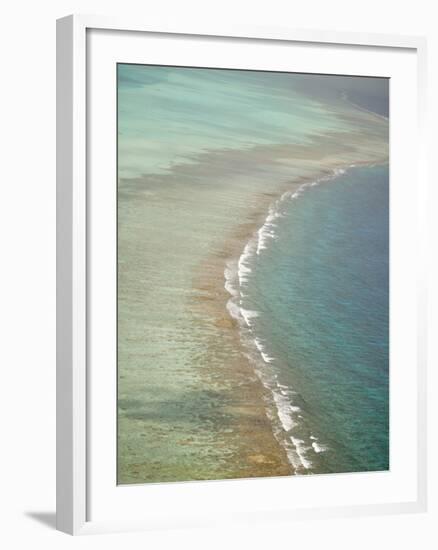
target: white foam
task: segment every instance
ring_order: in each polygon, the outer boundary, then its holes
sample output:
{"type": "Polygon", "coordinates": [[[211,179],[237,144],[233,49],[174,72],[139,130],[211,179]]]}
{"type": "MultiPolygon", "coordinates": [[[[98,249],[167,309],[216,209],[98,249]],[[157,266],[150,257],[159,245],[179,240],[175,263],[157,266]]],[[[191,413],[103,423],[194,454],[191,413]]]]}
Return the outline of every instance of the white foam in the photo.
{"type": "Polygon", "coordinates": [[[239,269],[238,273],[239,277],[239,281],[240,285],[242,285],[248,281],[248,276],[252,271],[243,261],[239,261],[239,269]]]}
{"type": "MultiPolygon", "coordinates": [[[[260,314],[256,311],[242,307],[242,300],[246,296],[243,291],[250,278],[256,257],[266,250],[268,241],[276,238],[276,220],[282,216],[281,205],[284,200],[294,200],[300,197],[307,187],[313,187],[324,181],[345,173],[345,169],[340,168],[333,170],[332,175],[323,177],[318,180],[305,183],[293,191],[286,191],[270,208],[264,223],[246,244],[238,260],[227,262],[224,272],[224,287],[231,297],[226,304],[231,317],[238,321],[242,331],[254,332],[253,321],[260,314]]],[[[266,347],[258,337],[250,340],[259,353],[261,359],[266,366],[262,369],[255,367],[255,372],[265,387],[270,390],[275,406],[272,410],[268,409],[267,414],[273,424],[274,435],[285,449],[290,463],[297,470],[303,468],[307,470],[313,465],[306,455],[306,451],[312,448],[317,453],[323,452],[328,448],[319,442],[316,437],[310,436],[311,442],[308,446],[302,439],[295,437],[290,433],[299,423],[298,419],[302,419],[301,409],[292,402],[293,391],[288,387],[279,383],[277,374],[270,368],[266,367],[276,360],[266,352],[266,347]]],[[[253,359],[253,354],[247,353],[248,359],[253,359]]]]}
{"type": "Polygon", "coordinates": [[[239,282],[239,286],[242,287],[248,280],[248,276],[252,271],[248,264],[253,251],[254,245],[253,239],[251,239],[245,246],[243,251],[238,261],[237,269],[237,273],[239,282]]]}
{"type": "MultiPolygon", "coordinates": [[[[276,239],[275,229],[277,228],[276,219],[282,216],[280,209],[282,202],[286,199],[294,200],[300,197],[307,187],[312,187],[318,185],[323,181],[329,180],[345,173],[347,169],[343,168],[334,168],[331,175],[322,177],[317,180],[301,184],[295,191],[286,191],[270,208],[267,216],[263,225],[258,229],[257,234],[256,248],[255,251],[257,255],[260,255],[262,251],[268,248],[267,244],[269,239],[276,239]]],[[[250,251],[246,248],[251,245],[251,240],[246,246],[239,261],[239,274],[240,272],[240,263],[243,267],[242,273],[243,277],[242,281],[246,282],[247,279],[245,270],[246,264],[246,259],[250,251]]]]}
{"type": "Polygon", "coordinates": [[[324,452],[327,450],[327,446],[324,445],[318,441],[318,438],[312,435],[311,434],[310,438],[312,441],[312,443],[311,444],[315,452],[319,454],[320,453],[324,452]]]}
{"type": "Polygon", "coordinates": [[[308,449],[305,444],[303,440],[292,436],[290,438],[295,448],[297,454],[302,464],[305,469],[310,469],[312,465],[312,463],[305,455],[306,450],[308,449]]]}
{"type": "Polygon", "coordinates": [[[314,442],[313,441],[312,446],[315,452],[319,454],[320,453],[325,452],[327,449],[327,447],[316,442],[314,442]]]}
{"type": "Polygon", "coordinates": [[[265,348],[261,342],[259,338],[255,338],[254,341],[255,345],[263,359],[265,363],[270,363],[274,361],[275,359],[267,354],[265,351],[265,348]]]}
{"type": "Polygon", "coordinates": [[[276,225],[269,219],[273,216],[269,215],[263,226],[259,229],[257,233],[258,237],[257,242],[256,254],[259,255],[261,251],[267,248],[266,244],[268,239],[275,239],[276,237],[275,231],[276,225]]]}
{"type": "Polygon", "coordinates": [[[240,321],[242,317],[241,314],[239,306],[231,299],[227,302],[226,306],[229,313],[231,317],[239,321],[240,321]]]}
{"type": "Polygon", "coordinates": [[[290,192],[286,192],[272,205],[270,207],[266,218],[264,223],[257,232],[257,241],[256,254],[260,255],[261,251],[267,248],[266,244],[269,239],[276,239],[276,235],[275,230],[278,225],[274,221],[282,216],[279,210],[281,203],[284,199],[290,192]]]}
{"type": "Polygon", "coordinates": [[[256,337],[254,340],[254,342],[257,348],[260,352],[265,350],[263,349],[265,349],[259,338],[256,337]]]}
{"type": "Polygon", "coordinates": [[[264,352],[260,352],[263,359],[266,363],[270,363],[274,361],[275,359],[271,357],[264,352]]]}
{"type": "Polygon", "coordinates": [[[289,400],[287,399],[278,392],[274,391],[273,394],[275,402],[277,406],[278,416],[282,425],[284,430],[288,432],[289,431],[296,426],[292,413],[289,400]]]}
{"type": "Polygon", "coordinates": [[[258,317],[258,313],[256,311],[244,309],[243,307],[240,307],[240,312],[247,326],[250,327],[252,326],[251,320],[256,317],[258,317]]]}
{"type": "Polygon", "coordinates": [[[238,292],[231,283],[227,280],[226,279],[224,286],[225,290],[227,290],[227,292],[233,296],[238,296],[238,292]]]}

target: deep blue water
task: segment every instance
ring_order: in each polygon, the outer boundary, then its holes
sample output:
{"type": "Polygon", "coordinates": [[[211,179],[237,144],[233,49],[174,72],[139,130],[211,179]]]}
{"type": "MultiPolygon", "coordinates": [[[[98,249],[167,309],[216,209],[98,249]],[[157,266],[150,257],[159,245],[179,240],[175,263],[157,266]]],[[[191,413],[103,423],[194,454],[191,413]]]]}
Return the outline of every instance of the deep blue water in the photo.
{"type": "Polygon", "coordinates": [[[285,396],[294,407],[294,427],[287,431],[286,437],[301,441],[301,451],[308,461],[308,472],[336,472],[384,470],[389,468],[389,219],[389,182],[387,166],[353,168],[329,182],[307,188],[297,199],[282,201],[280,210],[283,216],[276,221],[275,239],[270,239],[268,247],[254,259],[256,263],[246,289],[244,306],[260,313],[253,321],[253,332],[259,339],[272,362],[262,367],[275,376],[285,396]]]}

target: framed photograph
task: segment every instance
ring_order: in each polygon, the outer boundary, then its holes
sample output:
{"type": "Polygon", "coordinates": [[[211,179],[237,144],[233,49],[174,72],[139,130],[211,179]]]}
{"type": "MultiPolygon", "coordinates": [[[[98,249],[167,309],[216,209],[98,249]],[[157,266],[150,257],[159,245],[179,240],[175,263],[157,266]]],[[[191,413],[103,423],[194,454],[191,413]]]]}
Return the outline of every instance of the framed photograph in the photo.
{"type": "Polygon", "coordinates": [[[279,29],[151,28],[137,22],[70,15],[57,23],[57,278],[57,528],[71,534],[259,520],[422,511],[426,506],[425,254],[424,249],[425,180],[423,132],[425,101],[425,44],[422,38],[279,29]]]}

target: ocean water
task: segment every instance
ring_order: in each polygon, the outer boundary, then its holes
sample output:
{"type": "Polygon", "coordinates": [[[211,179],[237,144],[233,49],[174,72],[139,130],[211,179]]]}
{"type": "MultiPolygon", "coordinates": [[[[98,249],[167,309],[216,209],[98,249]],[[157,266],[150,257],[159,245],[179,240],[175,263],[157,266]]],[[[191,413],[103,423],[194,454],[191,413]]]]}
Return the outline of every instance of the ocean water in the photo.
{"type": "MultiPolygon", "coordinates": [[[[314,136],[329,131],[353,131],[357,120],[353,123],[338,116],[348,112],[348,106],[340,101],[342,90],[351,88],[349,81],[339,90],[338,77],[284,73],[148,66],[120,64],[118,68],[119,122],[119,177],[136,177],[146,174],[166,174],[177,164],[194,164],[201,152],[221,150],[243,150],[259,145],[306,143],[314,136]],[[305,93],[299,93],[299,86],[305,86],[305,93]],[[321,100],[321,89],[325,95],[321,100]]],[[[371,80],[376,88],[384,79],[360,79],[364,84],[371,80]]]]}
{"type": "Polygon", "coordinates": [[[261,380],[270,389],[271,401],[268,407],[278,439],[287,450],[291,462],[298,473],[318,473],[385,470],[389,468],[389,341],[389,249],[389,188],[388,165],[368,167],[352,167],[320,182],[309,182],[293,193],[286,193],[272,206],[266,222],[246,246],[236,266],[228,267],[228,287],[234,294],[229,303],[230,312],[241,320],[241,335],[261,380]]]}
{"type": "Polygon", "coordinates": [[[332,76],[125,65],[118,66],[118,483],[134,483],[233,478],[384,468],[387,461],[387,394],[385,390],[385,314],[385,297],[370,298],[373,291],[385,293],[385,223],[386,169],[376,167],[374,180],[364,168],[353,169],[329,182],[332,171],[355,163],[374,164],[387,161],[389,126],[382,107],[388,105],[387,80],[332,76]],[[374,261],[383,273],[365,297],[358,282],[377,276],[374,261]],[[344,237],[338,248],[329,239],[344,237]],[[342,264],[357,257],[359,264],[342,264]],[[310,185],[322,177],[321,185],[310,185]]]}

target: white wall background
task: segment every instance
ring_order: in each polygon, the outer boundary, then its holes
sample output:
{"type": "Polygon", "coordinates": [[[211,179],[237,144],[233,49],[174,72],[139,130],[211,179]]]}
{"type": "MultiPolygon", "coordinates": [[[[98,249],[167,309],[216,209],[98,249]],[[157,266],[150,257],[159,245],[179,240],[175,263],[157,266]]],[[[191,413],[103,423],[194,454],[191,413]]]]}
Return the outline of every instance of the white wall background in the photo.
{"type": "MultiPolygon", "coordinates": [[[[55,489],[55,125],[55,18],[71,13],[141,16],[157,26],[166,20],[181,24],[213,20],[218,25],[247,24],[355,31],[426,35],[429,41],[429,135],[438,124],[438,49],[437,16],[433,0],[404,3],[396,0],[311,0],[307,2],[239,0],[165,0],[155,1],[73,0],[41,1],[17,0],[3,5],[0,38],[0,127],[2,131],[0,206],[0,355],[0,545],[4,548],[91,548],[95,546],[163,549],[172,548],[307,548],[363,549],[393,547],[398,549],[417,548],[424,550],[438,547],[438,489],[436,467],[438,462],[437,429],[438,399],[435,367],[438,363],[438,347],[433,341],[438,331],[436,283],[430,288],[429,421],[429,463],[436,468],[429,473],[430,512],[420,515],[270,524],[219,529],[174,531],[72,538],[54,531],[55,489]]],[[[438,226],[436,213],[438,192],[430,170],[431,255],[430,281],[438,281],[437,242],[438,226]]],[[[433,144],[430,138],[430,161],[433,157],[433,144]]]]}

